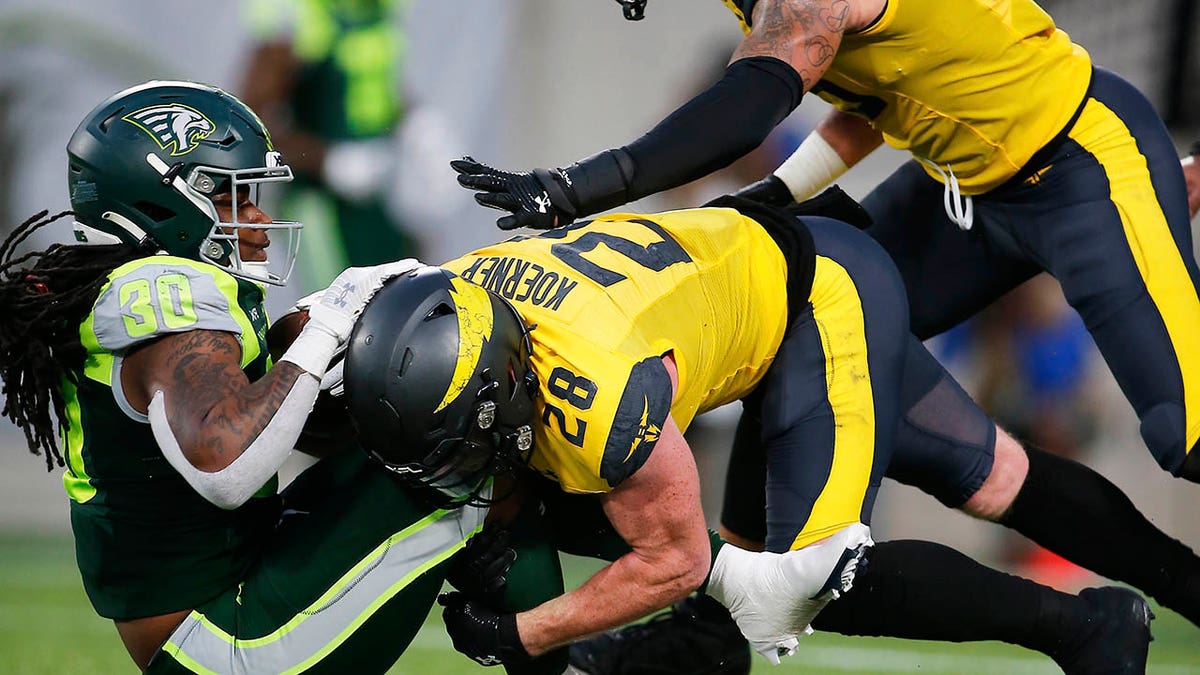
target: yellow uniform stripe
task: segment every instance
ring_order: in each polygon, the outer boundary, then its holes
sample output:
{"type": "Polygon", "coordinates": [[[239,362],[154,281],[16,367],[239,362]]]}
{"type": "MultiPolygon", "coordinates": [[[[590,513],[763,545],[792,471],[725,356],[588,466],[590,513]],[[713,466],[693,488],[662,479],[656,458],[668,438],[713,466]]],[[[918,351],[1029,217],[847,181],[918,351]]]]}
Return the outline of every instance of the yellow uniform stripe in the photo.
{"type": "Polygon", "coordinates": [[[1175,243],[1155,191],[1145,157],[1139,153],[1134,139],[1122,119],[1100,101],[1089,100],[1070,134],[1070,138],[1095,157],[1107,175],[1112,201],[1117,207],[1129,248],[1145,285],[1164,322],[1180,368],[1183,383],[1186,418],[1186,450],[1191,450],[1200,438],[1200,341],[1195,336],[1200,323],[1200,300],[1190,278],[1181,253],[1175,243]],[[1113,128],[1122,130],[1119,134],[1110,133],[1113,128]]]}
{"type": "Polygon", "coordinates": [[[63,445],[66,449],[65,457],[67,466],[64,470],[63,477],[64,488],[71,499],[78,503],[86,503],[98,493],[92,484],[82,457],[83,436],[82,425],[82,410],[78,401],[76,386],[64,378],[62,389],[67,417],[65,429],[62,435],[63,445]]]}
{"type": "Polygon", "coordinates": [[[848,272],[834,260],[817,255],[811,299],[815,321],[825,352],[826,384],[835,427],[833,457],[829,478],[814,505],[806,525],[793,541],[791,549],[796,550],[830,535],[850,524],[860,522],[862,505],[867,491],[874,459],[875,417],[873,394],[868,363],[863,309],[857,289],[848,272]]]}

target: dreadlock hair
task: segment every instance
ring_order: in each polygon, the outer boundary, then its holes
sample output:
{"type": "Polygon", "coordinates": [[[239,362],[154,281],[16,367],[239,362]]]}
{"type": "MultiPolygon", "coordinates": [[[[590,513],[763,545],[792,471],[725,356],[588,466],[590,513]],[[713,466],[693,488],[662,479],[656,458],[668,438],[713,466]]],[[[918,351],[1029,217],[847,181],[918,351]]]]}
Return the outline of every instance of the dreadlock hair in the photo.
{"type": "Polygon", "coordinates": [[[64,379],[75,385],[87,354],[79,339],[79,325],[91,310],[110,272],[124,263],[153,253],[142,246],[127,244],[101,245],[74,245],[54,244],[43,250],[16,256],[16,248],[37,230],[74,213],[67,210],[47,218],[48,210],[36,214],[14,229],[0,246],[0,335],[0,377],[3,381],[4,406],[0,414],[16,423],[23,431],[31,453],[44,456],[48,472],[65,463],[56,438],[58,431],[69,428],[62,389],[64,379]],[[51,419],[51,408],[58,421],[57,429],[51,419]]]}

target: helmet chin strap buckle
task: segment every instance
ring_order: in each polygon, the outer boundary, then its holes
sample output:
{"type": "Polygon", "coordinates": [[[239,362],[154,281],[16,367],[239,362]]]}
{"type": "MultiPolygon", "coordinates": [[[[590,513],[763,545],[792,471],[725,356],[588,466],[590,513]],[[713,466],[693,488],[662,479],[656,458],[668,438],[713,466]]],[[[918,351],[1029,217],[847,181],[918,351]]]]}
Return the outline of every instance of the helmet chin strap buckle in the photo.
{"type": "Polygon", "coordinates": [[[477,409],[477,414],[476,421],[479,428],[485,430],[491,428],[495,421],[496,410],[497,406],[493,401],[485,400],[480,403],[477,409]]]}
{"type": "Polygon", "coordinates": [[[516,449],[523,454],[529,452],[533,444],[533,433],[531,425],[523,425],[516,430],[516,449]]]}
{"type": "Polygon", "coordinates": [[[162,175],[160,181],[163,186],[170,186],[175,178],[178,176],[185,166],[185,162],[176,162],[169,167],[162,175]]]}

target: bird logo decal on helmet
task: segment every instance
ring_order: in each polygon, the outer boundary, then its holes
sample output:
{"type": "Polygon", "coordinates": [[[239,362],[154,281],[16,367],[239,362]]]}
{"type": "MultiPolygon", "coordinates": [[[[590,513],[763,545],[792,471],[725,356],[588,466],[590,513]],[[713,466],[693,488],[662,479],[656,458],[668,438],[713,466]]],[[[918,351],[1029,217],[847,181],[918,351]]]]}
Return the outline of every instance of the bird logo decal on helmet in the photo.
{"type": "Polygon", "coordinates": [[[209,118],[195,109],[181,104],[161,104],[139,109],[126,115],[122,119],[138,127],[154,138],[161,149],[169,151],[171,156],[179,156],[189,153],[197,147],[199,141],[205,139],[214,132],[215,126],[209,118]]]}

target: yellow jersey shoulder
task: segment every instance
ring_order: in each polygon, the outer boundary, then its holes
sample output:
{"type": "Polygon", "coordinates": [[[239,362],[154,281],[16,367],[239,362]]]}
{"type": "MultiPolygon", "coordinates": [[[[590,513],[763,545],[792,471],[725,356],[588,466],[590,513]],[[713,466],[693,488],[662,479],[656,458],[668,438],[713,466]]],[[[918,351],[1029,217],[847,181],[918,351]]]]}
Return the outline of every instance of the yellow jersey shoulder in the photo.
{"type": "MultiPolygon", "coordinates": [[[[908,151],[925,162],[928,175],[942,181],[938,169],[952,171],[964,194],[981,194],[1004,183],[1067,125],[1084,99],[1091,79],[1092,61],[1034,0],[888,0],[883,14],[864,31],[844,35],[832,64],[811,91],[841,110],[866,118],[890,146],[908,151]]],[[[748,33],[755,0],[723,0],[748,33]]]]}

